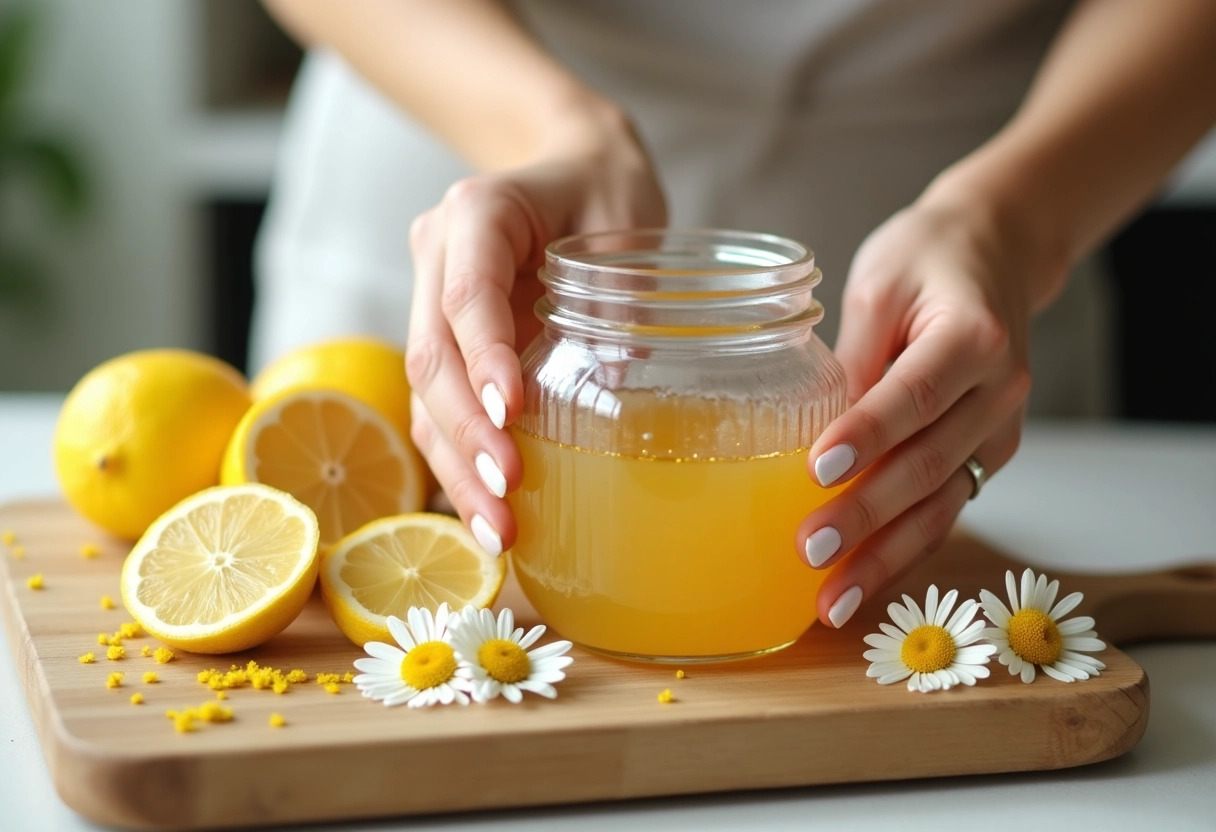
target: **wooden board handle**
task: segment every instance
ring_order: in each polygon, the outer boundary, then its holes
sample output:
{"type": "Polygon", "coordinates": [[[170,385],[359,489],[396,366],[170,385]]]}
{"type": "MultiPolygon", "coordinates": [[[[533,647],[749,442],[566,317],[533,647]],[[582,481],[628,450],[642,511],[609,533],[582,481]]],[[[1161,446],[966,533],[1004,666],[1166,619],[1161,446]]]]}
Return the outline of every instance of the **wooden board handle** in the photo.
{"type": "Polygon", "coordinates": [[[1110,643],[1118,645],[1155,640],[1200,639],[1216,639],[1216,561],[1182,566],[1174,569],[1117,575],[1074,575],[1061,578],[1062,590],[1075,587],[1085,593],[1085,600],[1079,610],[1094,617],[1099,636],[1110,643]]]}

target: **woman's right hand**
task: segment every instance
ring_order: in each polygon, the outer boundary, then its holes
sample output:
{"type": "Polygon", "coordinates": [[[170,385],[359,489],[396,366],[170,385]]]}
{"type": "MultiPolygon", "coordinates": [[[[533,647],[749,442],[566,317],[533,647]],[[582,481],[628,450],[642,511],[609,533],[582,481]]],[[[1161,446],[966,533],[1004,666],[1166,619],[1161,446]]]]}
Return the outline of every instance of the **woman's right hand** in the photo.
{"type": "Polygon", "coordinates": [[[415,276],[406,365],[413,392],[412,438],[457,512],[486,551],[497,555],[513,544],[517,527],[503,496],[519,484],[523,468],[517,448],[503,428],[517,417],[524,401],[519,353],[541,329],[532,307],[544,291],[536,276],[549,242],[569,234],[666,224],[664,197],[647,156],[627,119],[616,108],[607,108],[592,123],[553,133],[552,152],[541,154],[541,161],[512,170],[475,176],[453,183],[440,203],[417,218],[409,231],[415,276]]]}

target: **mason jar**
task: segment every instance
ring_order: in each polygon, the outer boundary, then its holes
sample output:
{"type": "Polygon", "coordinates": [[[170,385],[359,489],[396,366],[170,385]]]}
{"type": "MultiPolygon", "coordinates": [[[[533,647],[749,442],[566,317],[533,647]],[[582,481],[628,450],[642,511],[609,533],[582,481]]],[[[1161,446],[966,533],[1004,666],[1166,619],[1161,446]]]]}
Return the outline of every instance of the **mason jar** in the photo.
{"type": "Polygon", "coordinates": [[[626,659],[679,662],[718,661],[762,655],[790,645],[814,623],[816,593],[825,576],[799,558],[794,537],[802,518],[833,495],[810,477],[807,460],[810,445],[846,405],[843,369],[812,329],[824,314],[812,291],[822,277],[810,248],[789,239],[741,231],[648,229],[574,236],[550,244],[539,276],[547,293],[535,306],[544,330],[522,355],[526,405],[511,430],[523,458],[523,484],[509,498],[519,529],[510,557],[521,587],[543,620],[563,636],[591,650],[626,659]]]}

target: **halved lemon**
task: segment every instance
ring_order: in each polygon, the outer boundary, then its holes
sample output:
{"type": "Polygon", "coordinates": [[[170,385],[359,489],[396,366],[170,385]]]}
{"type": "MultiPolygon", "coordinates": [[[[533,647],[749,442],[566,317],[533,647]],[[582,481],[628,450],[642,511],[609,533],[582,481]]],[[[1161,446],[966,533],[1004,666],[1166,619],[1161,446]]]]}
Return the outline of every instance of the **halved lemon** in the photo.
{"type": "Polygon", "coordinates": [[[168,645],[199,653],[226,653],[246,649],[266,641],[289,625],[304,607],[317,580],[318,521],[310,509],[287,494],[260,484],[211,487],[186,498],[154,521],[127,556],[122,569],[121,590],[126,609],[145,630],[168,645]]]}
{"type": "Polygon", "coordinates": [[[421,510],[426,498],[425,469],[415,450],[403,441],[394,426],[378,411],[347,394],[331,389],[294,389],[256,402],[243,417],[228,445],[221,471],[221,483],[261,482],[286,491],[310,507],[318,516],[322,545],[329,545],[376,518],[421,510]]]}
{"type": "Polygon", "coordinates": [[[411,605],[435,610],[444,601],[455,611],[467,606],[486,607],[494,603],[505,579],[506,560],[486,553],[458,519],[445,515],[419,512],[380,519],[351,534],[323,554],[319,582],[323,598],[333,620],[351,641],[361,646],[370,641],[393,642],[387,627],[387,615],[404,618],[411,605]]]}

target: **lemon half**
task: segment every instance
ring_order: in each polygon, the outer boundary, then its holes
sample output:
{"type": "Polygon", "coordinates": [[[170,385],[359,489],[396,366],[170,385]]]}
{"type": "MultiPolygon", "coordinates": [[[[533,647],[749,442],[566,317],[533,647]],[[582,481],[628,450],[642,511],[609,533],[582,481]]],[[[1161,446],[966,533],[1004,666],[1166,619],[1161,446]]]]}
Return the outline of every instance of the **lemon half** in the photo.
{"type": "Polygon", "coordinates": [[[289,495],[258,483],[235,486],[217,486],[188,497],[161,516],[148,529],[125,560],[121,576],[121,592],[126,609],[147,632],[171,646],[198,653],[224,653],[238,651],[260,644],[283,630],[301,612],[315,584],[318,565],[318,525],[313,511],[289,495]]]}
{"type": "Polygon", "coordinates": [[[345,537],[323,555],[319,581],[323,599],[333,620],[351,641],[361,646],[370,641],[393,642],[387,627],[387,615],[404,618],[410,606],[427,607],[433,611],[444,601],[455,611],[467,606],[488,607],[496,600],[506,575],[506,559],[487,554],[458,519],[444,515],[421,512],[380,519],[345,537]]]}

